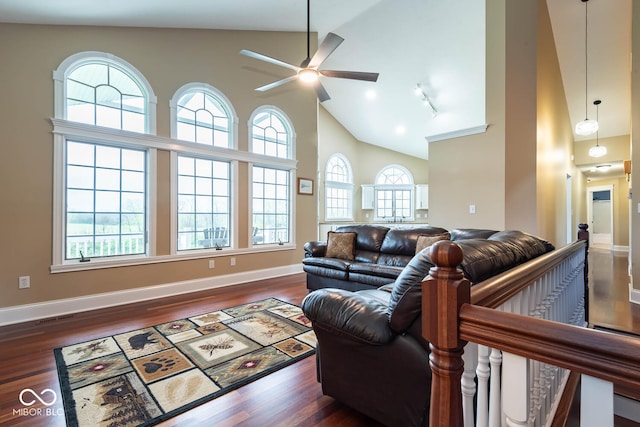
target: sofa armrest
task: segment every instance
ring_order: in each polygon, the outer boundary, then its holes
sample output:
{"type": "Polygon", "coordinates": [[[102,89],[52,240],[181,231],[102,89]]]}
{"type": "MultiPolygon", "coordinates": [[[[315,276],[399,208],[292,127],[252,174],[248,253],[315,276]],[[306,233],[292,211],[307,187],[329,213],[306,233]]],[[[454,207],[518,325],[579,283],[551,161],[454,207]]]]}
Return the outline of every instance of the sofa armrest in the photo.
{"type": "Polygon", "coordinates": [[[358,342],[370,345],[383,345],[389,343],[395,335],[393,331],[389,326],[387,305],[378,299],[345,290],[328,288],[314,291],[308,294],[302,302],[302,309],[307,318],[312,322],[314,328],[320,328],[358,342]]]}
{"type": "Polygon", "coordinates": [[[305,243],[304,248],[305,254],[305,258],[310,257],[324,257],[326,253],[327,242],[319,241],[313,241],[305,243]]]}

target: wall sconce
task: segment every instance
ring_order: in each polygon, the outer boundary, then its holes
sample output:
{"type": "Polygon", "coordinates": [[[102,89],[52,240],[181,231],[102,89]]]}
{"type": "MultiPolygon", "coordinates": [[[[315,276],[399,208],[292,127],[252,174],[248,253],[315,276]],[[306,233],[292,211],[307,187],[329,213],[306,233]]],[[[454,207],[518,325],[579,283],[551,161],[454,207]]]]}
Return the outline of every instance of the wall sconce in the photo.
{"type": "Polygon", "coordinates": [[[415,95],[422,100],[422,103],[432,111],[432,117],[436,117],[438,113],[438,111],[434,106],[431,101],[429,97],[420,83],[418,83],[415,88],[414,91],[415,95]]]}
{"type": "Polygon", "coordinates": [[[631,160],[624,160],[623,163],[624,172],[626,179],[627,183],[628,182],[630,181],[631,169],[631,160]]]}

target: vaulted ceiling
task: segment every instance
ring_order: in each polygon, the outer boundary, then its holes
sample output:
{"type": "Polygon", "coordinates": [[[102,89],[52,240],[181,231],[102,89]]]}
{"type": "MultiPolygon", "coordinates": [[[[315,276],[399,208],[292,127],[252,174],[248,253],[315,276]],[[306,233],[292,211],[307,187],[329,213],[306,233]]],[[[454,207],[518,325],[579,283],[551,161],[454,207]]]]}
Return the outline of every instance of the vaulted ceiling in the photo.
{"type": "MultiPolygon", "coordinates": [[[[440,1],[418,0],[311,0],[311,30],[317,32],[321,41],[327,32],[333,32],[346,39],[321,67],[327,69],[380,72],[378,83],[323,78],[323,83],[331,96],[322,106],[359,140],[421,158],[428,158],[428,140],[436,140],[452,134],[468,132],[485,123],[484,100],[484,2],[476,0],[440,1]],[[413,93],[417,84],[421,85],[437,113],[427,106],[413,93]]],[[[306,31],[306,2],[302,0],[183,0],[113,0],[106,2],[78,0],[3,0],[0,4],[0,22],[53,24],[294,31],[306,31]]],[[[600,138],[630,134],[630,82],[631,0],[589,0],[589,47],[587,108],[590,119],[595,116],[594,98],[603,100],[599,110],[600,138]]],[[[584,35],[585,3],[580,0],[547,0],[572,124],[585,116],[585,39],[584,35]]],[[[264,64],[281,77],[290,76],[292,71],[285,68],[264,64]]],[[[306,46],[300,46],[300,62],[306,55],[306,46]]],[[[277,46],[272,52],[264,51],[259,53],[277,57],[277,46]]],[[[577,142],[585,138],[575,135],[577,142]]]]}

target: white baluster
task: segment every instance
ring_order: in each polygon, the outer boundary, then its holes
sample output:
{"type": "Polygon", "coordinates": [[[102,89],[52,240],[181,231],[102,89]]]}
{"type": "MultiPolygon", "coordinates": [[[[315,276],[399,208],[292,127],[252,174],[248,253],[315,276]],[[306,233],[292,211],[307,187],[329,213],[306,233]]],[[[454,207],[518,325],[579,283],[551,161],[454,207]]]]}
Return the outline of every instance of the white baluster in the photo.
{"type": "Polygon", "coordinates": [[[476,371],[478,382],[477,413],[477,427],[488,427],[488,423],[489,417],[488,413],[489,403],[489,398],[488,396],[489,390],[488,386],[491,373],[489,365],[489,348],[480,344],[478,347],[478,365],[476,371]]]}
{"type": "Polygon", "coordinates": [[[474,380],[476,371],[478,364],[478,345],[474,343],[470,342],[465,346],[463,355],[464,369],[461,380],[463,413],[464,427],[475,427],[474,412],[474,396],[476,392],[476,385],[474,380]]]}
{"type": "Polygon", "coordinates": [[[501,373],[502,355],[500,351],[492,348],[489,359],[491,368],[489,403],[489,426],[494,427],[500,427],[502,418],[501,403],[501,373]]]}
{"type": "Polygon", "coordinates": [[[529,403],[529,363],[527,359],[523,357],[507,353],[502,353],[502,372],[504,380],[502,394],[503,409],[507,426],[521,426],[523,427],[528,425],[528,417],[530,412],[529,403]]]}
{"type": "Polygon", "coordinates": [[[581,379],[581,398],[580,413],[581,427],[613,427],[614,416],[613,409],[613,383],[582,374],[581,379]]]}

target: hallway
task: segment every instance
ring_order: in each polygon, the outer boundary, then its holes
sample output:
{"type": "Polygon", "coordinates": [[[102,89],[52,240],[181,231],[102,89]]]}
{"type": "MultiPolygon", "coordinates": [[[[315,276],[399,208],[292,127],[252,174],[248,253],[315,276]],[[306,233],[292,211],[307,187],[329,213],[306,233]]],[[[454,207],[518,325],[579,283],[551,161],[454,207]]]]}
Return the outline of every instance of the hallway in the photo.
{"type": "Polygon", "coordinates": [[[629,297],[628,253],[620,253],[591,248],[588,259],[589,265],[589,305],[589,321],[591,325],[601,328],[611,329],[616,331],[632,333],[640,336],[640,304],[630,303],[629,297]]]}

